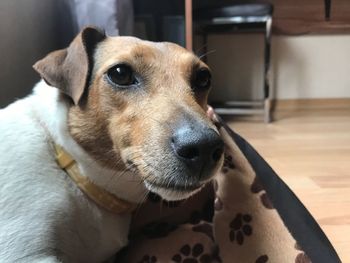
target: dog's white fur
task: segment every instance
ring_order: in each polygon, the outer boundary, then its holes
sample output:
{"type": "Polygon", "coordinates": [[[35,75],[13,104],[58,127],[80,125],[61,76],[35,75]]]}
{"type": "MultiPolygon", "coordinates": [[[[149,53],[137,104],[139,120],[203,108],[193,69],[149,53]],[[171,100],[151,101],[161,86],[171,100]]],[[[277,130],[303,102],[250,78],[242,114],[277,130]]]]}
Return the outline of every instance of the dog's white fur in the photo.
{"type": "Polygon", "coordinates": [[[0,112],[0,262],[72,262],[100,262],[112,256],[114,252],[126,245],[130,219],[130,215],[118,215],[112,214],[100,208],[88,199],[77,187],[60,167],[56,164],[53,147],[54,142],[64,147],[75,159],[79,165],[83,175],[87,176],[98,185],[122,198],[132,202],[140,202],[146,193],[146,189],[137,176],[129,173],[125,173],[108,170],[98,165],[73,139],[68,132],[67,123],[68,105],[60,98],[58,90],[45,84],[43,80],[36,85],[33,94],[12,104],[0,112]]]}

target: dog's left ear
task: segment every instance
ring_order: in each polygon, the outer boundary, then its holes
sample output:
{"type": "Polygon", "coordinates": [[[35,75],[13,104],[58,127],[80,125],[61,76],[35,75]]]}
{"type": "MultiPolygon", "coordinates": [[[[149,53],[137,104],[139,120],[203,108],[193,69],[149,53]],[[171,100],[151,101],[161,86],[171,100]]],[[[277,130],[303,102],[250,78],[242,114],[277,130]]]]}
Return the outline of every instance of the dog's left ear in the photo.
{"type": "Polygon", "coordinates": [[[105,33],[93,27],[87,27],[81,31],[71,43],[68,48],[55,51],[49,54],[44,58],[35,63],[33,67],[48,84],[57,88],[70,97],[71,97],[75,104],[78,104],[80,99],[83,94],[85,89],[89,83],[93,64],[93,55],[96,45],[106,37],[105,33]]]}

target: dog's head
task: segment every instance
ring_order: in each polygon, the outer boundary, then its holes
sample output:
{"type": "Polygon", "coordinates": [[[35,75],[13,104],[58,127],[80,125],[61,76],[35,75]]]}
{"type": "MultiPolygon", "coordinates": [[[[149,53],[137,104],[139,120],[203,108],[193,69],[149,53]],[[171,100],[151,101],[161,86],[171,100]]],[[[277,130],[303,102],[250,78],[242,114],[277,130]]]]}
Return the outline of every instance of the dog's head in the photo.
{"type": "Polygon", "coordinates": [[[171,43],[154,43],[131,37],[107,37],[95,28],[85,28],[75,39],[67,49],[56,51],[36,63],[34,67],[48,84],[61,90],[67,100],[71,101],[68,117],[69,130],[74,139],[94,158],[101,164],[112,169],[134,169],[138,171],[146,187],[151,191],[157,193],[167,200],[183,199],[189,196],[210,180],[222,163],[223,144],[215,127],[206,115],[207,98],[210,87],[210,71],[206,65],[190,52],[179,46],[171,43]]]}

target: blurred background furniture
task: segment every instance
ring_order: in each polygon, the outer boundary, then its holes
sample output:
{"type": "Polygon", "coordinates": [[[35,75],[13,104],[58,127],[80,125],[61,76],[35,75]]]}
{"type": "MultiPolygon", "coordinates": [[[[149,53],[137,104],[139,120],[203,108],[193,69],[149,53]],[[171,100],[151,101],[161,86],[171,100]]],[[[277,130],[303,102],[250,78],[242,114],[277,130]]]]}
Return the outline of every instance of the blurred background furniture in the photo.
{"type": "MultiPolygon", "coordinates": [[[[42,0],[1,0],[0,5],[0,30],[2,37],[0,44],[0,58],[2,62],[0,66],[0,107],[4,107],[16,98],[21,98],[30,92],[34,83],[40,79],[31,67],[34,62],[53,50],[66,47],[83,24],[78,22],[78,16],[84,19],[84,10],[90,10],[85,18],[90,18],[86,23],[98,25],[114,35],[117,31],[122,35],[133,35],[133,9],[135,13],[135,29],[150,29],[148,33],[140,37],[158,41],[169,40],[192,48],[192,3],[195,16],[197,11],[207,8],[223,7],[238,4],[237,0],[192,0],[147,0],[105,0],[109,3],[113,2],[117,4],[102,4],[103,0],[99,1],[83,0],[42,0]],[[79,3],[84,5],[93,4],[99,8],[77,9],[79,3]],[[138,23],[140,15],[144,15],[144,19],[150,26],[145,27],[142,23],[138,23]],[[152,16],[158,13],[161,19],[154,20],[152,16]],[[101,11],[101,7],[107,8],[109,12],[101,11]],[[116,19],[107,14],[117,14],[116,19]],[[185,23],[187,29],[185,34],[185,23]]],[[[272,86],[274,99],[278,100],[331,98],[346,97],[348,88],[348,50],[347,36],[350,32],[350,5],[348,0],[307,0],[270,0],[274,7],[273,22],[274,43],[273,48],[273,64],[272,86]],[[328,64],[337,65],[337,70],[329,70],[328,64]],[[328,89],[331,82],[333,89],[328,89]]],[[[233,98],[237,100],[258,99],[263,97],[261,86],[263,79],[263,53],[260,47],[264,46],[262,34],[236,34],[224,35],[217,31],[221,35],[217,36],[211,31],[208,38],[209,49],[217,49],[216,53],[209,56],[208,62],[213,70],[213,88],[210,101],[233,98]],[[231,94],[224,94],[229,90],[231,94]]]]}
{"type": "Polygon", "coordinates": [[[177,0],[146,0],[148,1],[140,0],[134,0],[134,10],[135,22],[134,35],[140,38],[155,41],[168,41],[176,43],[185,47],[185,19],[184,12],[185,14],[184,1],[186,0],[181,1],[177,0]]]}
{"type": "MultiPolygon", "coordinates": [[[[216,102],[211,102],[218,114],[262,114],[266,123],[271,122],[271,109],[270,72],[270,57],[271,33],[273,6],[268,3],[248,2],[242,3],[226,4],[214,4],[201,8],[194,8],[193,14],[197,29],[195,31],[202,36],[203,40],[204,54],[206,54],[207,38],[209,34],[232,33],[258,33],[262,32],[264,35],[264,58],[263,69],[264,75],[263,82],[261,86],[263,90],[263,98],[259,101],[238,101],[232,100],[216,102]]],[[[244,87],[231,87],[235,89],[246,88],[244,87]]]]}

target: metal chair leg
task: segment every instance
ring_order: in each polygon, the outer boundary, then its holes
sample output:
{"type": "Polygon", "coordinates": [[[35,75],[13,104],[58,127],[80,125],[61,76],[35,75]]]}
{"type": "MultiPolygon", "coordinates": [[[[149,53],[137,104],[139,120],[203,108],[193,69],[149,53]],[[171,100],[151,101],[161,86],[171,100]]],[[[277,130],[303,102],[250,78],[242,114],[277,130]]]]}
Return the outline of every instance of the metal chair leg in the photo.
{"type": "Polygon", "coordinates": [[[264,101],[264,122],[266,123],[270,123],[272,121],[271,114],[271,100],[268,98],[267,97],[264,101]]]}
{"type": "Polygon", "coordinates": [[[267,123],[271,122],[271,97],[270,72],[270,68],[271,46],[271,35],[272,17],[269,17],[266,22],[265,38],[264,59],[264,117],[265,123],[267,123]]]}

